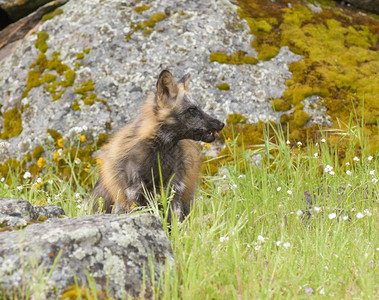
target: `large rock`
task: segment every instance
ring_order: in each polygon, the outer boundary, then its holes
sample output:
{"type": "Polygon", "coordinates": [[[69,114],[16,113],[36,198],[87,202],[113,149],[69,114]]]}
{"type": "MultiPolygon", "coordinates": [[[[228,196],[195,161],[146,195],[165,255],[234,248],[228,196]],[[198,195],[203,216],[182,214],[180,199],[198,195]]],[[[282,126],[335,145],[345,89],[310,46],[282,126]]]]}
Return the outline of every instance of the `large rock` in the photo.
{"type": "Polygon", "coordinates": [[[44,45],[45,34],[32,35],[25,39],[13,54],[0,61],[0,98],[3,102],[0,127],[3,123],[4,113],[16,107],[21,114],[23,130],[20,135],[5,140],[0,145],[0,162],[12,156],[20,160],[37,145],[45,145],[53,142],[46,130],[53,129],[61,133],[65,139],[79,132],[95,139],[102,133],[116,130],[132,119],[148,92],[154,89],[158,74],[165,67],[178,77],[188,72],[192,75],[191,89],[195,97],[202,102],[206,110],[221,119],[234,112],[243,113],[252,122],[272,120],[277,122],[282,112],[274,112],[268,99],[280,97],[286,88],[285,81],[292,77],[287,65],[302,58],[283,47],[275,58],[252,65],[248,64],[236,65],[211,62],[208,55],[215,52],[224,52],[229,55],[242,51],[251,56],[257,56],[250,44],[254,38],[245,20],[239,18],[235,6],[226,0],[210,1],[179,1],[159,0],[149,1],[146,7],[141,7],[140,1],[103,0],[84,1],[72,0],[61,7],[64,12],[41,25],[37,31],[49,34],[44,45]],[[66,68],[70,68],[77,77],[67,74],[58,75],[56,68],[49,70],[42,62],[40,66],[35,64],[43,49],[47,58],[51,66],[58,58],[66,68]],[[224,82],[230,84],[230,91],[218,90],[217,85],[224,82]],[[36,82],[35,72],[28,78],[29,71],[43,70],[36,82]],[[54,77],[45,74],[56,75],[55,83],[46,82],[54,77]]]}
{"type": "Polygon", "coordinates": [[[79,286],[86,284],[88,276],[95,281],[95,289],[117,299],[126,298],[127,294],[135,297],[150,298],[153,294],[150,271],[152,265],[154,272],[153,276],[157,281],[166,261],[171,265],[174,261],[169,241],[165,234],[158,216],[149,214],[137,215],[100,215],[62,219],[50,219],[43,223],[30,225],[22,232],[14,231],[0,233],[0,289],[6,292],[23,291],[24,296],[28,293],[28,298],[39,299],[60,299],[65,288],[69,288],[75,285],[74,277],[76,277],[79,286]],[[144,275],[146,288],[142,288],[144,275]]]}
{"type": "Polygon", "coordinates": [[[345,2],[349,3],[352,5],[358,8],[363,9],[367,11],[372,13],[379,14],[379,0],[345,0],[347,1],[342,1],[345,2]]]}

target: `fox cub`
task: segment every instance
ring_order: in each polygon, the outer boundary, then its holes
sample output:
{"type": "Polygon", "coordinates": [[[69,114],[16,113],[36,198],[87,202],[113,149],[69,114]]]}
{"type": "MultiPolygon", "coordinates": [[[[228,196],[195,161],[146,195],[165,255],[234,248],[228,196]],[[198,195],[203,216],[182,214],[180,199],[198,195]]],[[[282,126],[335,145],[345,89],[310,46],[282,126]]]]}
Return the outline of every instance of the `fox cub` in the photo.
{"type": "Polygon", "coordinates": [[[181,221],[189,214],[191,203],[195,195],[201,163],[199,147],[195,141],[212,142],[217,138],[225,124],[207,114],[201,109],[199,103],[189,94],[190,75],[186,75],[177,82],[169,71],[163,70],[159,76],[156,86],[156,91],[150,94],[143,105],[139,116],[132,122],[124,127],[113,135],[108,143],[101,150],[100,158],[101,162],[100,171],[100,177],[92,192],[94,200],[94,212],[99,210],[97,198],[102,197],[104,201],[103,209],[107,213],[122,213],[129,212],[132,205],[142,206],[147,204],[145,192],[154,192],[154,183],[157,189],[160,185],[160,175],[166,188],[169,183],[174,192],[171,208],[181,221]]]}

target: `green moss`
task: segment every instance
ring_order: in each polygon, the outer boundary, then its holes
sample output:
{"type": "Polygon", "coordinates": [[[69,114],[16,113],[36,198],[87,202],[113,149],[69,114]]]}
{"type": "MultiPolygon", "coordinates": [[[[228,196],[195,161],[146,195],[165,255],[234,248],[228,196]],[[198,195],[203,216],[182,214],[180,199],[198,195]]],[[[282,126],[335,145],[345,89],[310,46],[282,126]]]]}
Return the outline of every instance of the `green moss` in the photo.
{"type": "Polygon", "coordinates": [[[149,20],[146,20],[139,24],[137,24],[135,28],[138,29],[143,29],[147,27],[153,28],[156,24],[157,23],[162,21],[167,17],[165,13],[161,12],[159,12],[152,15],[149,20]]]}
{"type": "Polygon", "coordinates": [[[139,14],[141,14],[145,11],[151,8],[149,7],[151,6],[144,5],[142,6],[138,6],[133,8],[133,10],[139,14]]]}
{"type": "Polygon", "coordinates": [[[3,131],[0,135],[0,139],[4,139],[3,140],[11,138],[20,135],[21,131],[23,130],[22,125],[21,115],[16,107],[13,108],[9,110],[7,110],[4,114],[3,119],[4,117],[3,131]]]}
{"type": "Polygon", "coordinates": [[[53,12],[46,14],[42,17],[42,21],[46,21],[51,19],[58,15],[62,14],[63,13],[63,9],[59,8],[57,10],[56,8],[53,12]]]}
{"type": "Polygon", "coordinates": [[[296,125],[296,126],[300,128],[304,126],[308,121],[310,117],[309,114],[301,110],[295,110],[294,115],[294,122],[296,125]]]}
{"type": "Polygon", "coordinates": [[[247,64],[254,64],[259,63],[257,59],[251,56],[247,56],[245,52],[243,51],[237,51],[236,53],[231,56],[226,55],[225,53],[219,52],[215,52],[211,54],[210,54],[209,58],[211,62],[216,62],[226,64],[232,64],[236,65],[247,64]]]}
{"type": "Polygon", "coordinates": [[[43,147],[40,145],[39,145],[35,147],[33,151],[32,156],[35,159],[39,159],[44,151],[43,147]]]}
{"type": "Polygon", "coordinates": [[[52,83],[47,85],[46,88],[48,92],[52,94],[55,93],[58,86],[58,82],[52,82],[52,83]]]}
{"type": "Polygon", "coordinates": [[[280,99],[273,99],[271,103],[272,105],[272,109],[275,111],[286,111],[290,109],[292,105],[284,100],[280,99]]]}
{"type": "Polygon", "coordinates": [[[230,90],[230,88],[229,84],[225,83],[222,83],[218,85],[217,84],[217,88],[220,90],[230,90]]]}
{"type": "Polygon", "coordinates": [[[94,89],[94,82],[90,80],[89,80],[85,82],[79,87],[74,89],[77,94],[86,95],[89,91],[93,91],[94,89]]]}
{"type": "Polygon", "coordinates": [[[64,74],[65,81],[61,81],[61,86],[63,87],[67,87],[72,86],[76,78],[76,74],[69,66],[64,74]]]}
{"type": "Polygon", "coordinates": [[[47,73],[43,75],[42,81],[46,83],[50,83],[56,80],[57,76],[53,74],[51,74],[47,73]]]}
{"type": "Polygon", "coordinates": [[[28,76],[26,90],[23,92],[21,97],[24,98],[28,95],[28,93],[32,88],[40,86],[43,82],[40,80],[40,76],[41,74],[39,70],[32,70],[28,72],[28,76]]]}
{"type": "Polygon", "coordinates": [[[47,220],[49,218],[46,216],[39,216],[38,219],[39,222],[43,222],[47,220]]]}
{"type": "Polygon", "coordinates": [[[80,60],[84,58],[84,53],[78,53],[76,59],[80,60]]]}
{"type": "Polygon", "coordinates": [[[48,47],[47,43],[46,42],[49,37],[50,36],[46,33],[42,31],[37,34],[38,37],[36,43],[35,42],[35,47],[40,50],[40,52],[46,53],[45,52],[47,51],[48,47]]]}
{"type": "Polygon", "coordinates": [[[235,113],[228,115],[226,122],[226,123],[230,125],[241,124],[246,124],[247,120],[247,118],[241,114],[235,113]]]}
{"type": "Polygon", "coordinates": [[[55,130],[51,129],[47,129],[46,131],[54,140],[55,141],[60,140],[58,139],[62,139],[62,135],[58,132],[55,130]]]}
{"type": "Polygon", "coordinates": [[[77,100],[76,100],[71,104],[71,108],[76,111],[81,111],[80,105],[79,104],[77,100]]]}
{"type": "Polygon", "coordinates": [[[60,93],[52,94],[52,97],[53,101],[56,101],[60,99],[65,91],[63,89],[62,91],[58,92],[60,93]]]}

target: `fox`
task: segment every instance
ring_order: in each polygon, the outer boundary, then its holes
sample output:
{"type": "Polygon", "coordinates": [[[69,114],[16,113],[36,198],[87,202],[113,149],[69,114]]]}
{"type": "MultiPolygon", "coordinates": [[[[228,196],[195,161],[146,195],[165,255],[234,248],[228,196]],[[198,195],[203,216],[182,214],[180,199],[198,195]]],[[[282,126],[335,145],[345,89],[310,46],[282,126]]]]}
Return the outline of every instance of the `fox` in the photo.
{"type": "Polygon", "coordinates": [[[153,193],[162,181],[165,189],[169,184],[174,193],[170,205],[170,210],[177,215],[179,221],[183,221],[190,212],[197,188],[199,175],[201,167],[201,159],[199,141],[211,143],[218,137],[225,124],[202,110],[198,101],[194,99],[189,91],[190,81],[190,75],[186,74],[178,82],[168,70],[163,70],[158,77],[155,91],[150,92],[141,108],[138,116],[131,122],[112,135],[108,143],[102,147],[99,155],[100,163],[99,178],[91,193],[93,201],[93,212],[99,212],[98,198],[103,198],[102,212],[109,213],[129,213],[134,206],[146,206],[148,202],[146,192],[153,193]]]}

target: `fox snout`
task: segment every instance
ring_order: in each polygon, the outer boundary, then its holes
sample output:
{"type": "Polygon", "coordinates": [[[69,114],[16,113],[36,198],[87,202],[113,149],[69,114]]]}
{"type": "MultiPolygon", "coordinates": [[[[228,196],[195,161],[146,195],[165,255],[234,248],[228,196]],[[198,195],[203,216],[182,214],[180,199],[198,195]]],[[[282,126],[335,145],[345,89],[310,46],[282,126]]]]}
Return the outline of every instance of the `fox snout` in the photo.
{"type": "Polygon", "coordinates": [[[224,123],[218,120],[207,115],[208,119],[208,123],[206,127],[202,128],[202,135],[200,140],[207,143],[213,142],[216,138],[220,136],[220,132],[223,128],[225,125],[224,123]]]}

